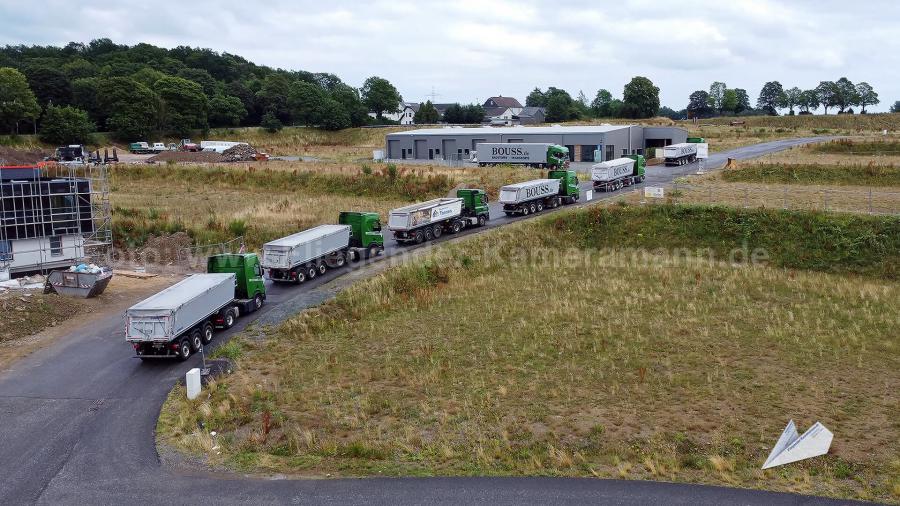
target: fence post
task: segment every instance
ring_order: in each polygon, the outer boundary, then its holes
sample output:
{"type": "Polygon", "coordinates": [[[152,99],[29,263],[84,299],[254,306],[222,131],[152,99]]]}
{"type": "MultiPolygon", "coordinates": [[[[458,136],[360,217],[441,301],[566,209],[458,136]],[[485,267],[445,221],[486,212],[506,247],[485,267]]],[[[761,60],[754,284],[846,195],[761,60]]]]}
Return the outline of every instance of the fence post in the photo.
{"type": "Polygon", "coordinates": [[[873,191],[870,187],[868,194],[868,208],[869,214],[873,214],[873,191]]]}
{"type": "Polygon", "coordinates": [[[673,192],[673,204],[677,204],[679,202],[677,201],[678,195],[678,184],[676,179],[673,183],[674,187],[673,192]]]}

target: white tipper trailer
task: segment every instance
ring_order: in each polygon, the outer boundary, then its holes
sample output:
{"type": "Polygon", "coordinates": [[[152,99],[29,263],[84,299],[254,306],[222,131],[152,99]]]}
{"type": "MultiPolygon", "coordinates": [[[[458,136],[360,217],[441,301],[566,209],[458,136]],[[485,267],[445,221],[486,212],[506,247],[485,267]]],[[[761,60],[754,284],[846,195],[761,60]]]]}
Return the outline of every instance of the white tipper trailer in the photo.
{"type": "Polygon", "coordinates": [[[684,165],[696,161],[698,152],[698,145],[695,143],[680,143],[663,147],[665,165],[670,166],[684,165]]]}
{"type": "Polygon", "coordinates": [[[126,341],[133,344],[136,353],[141,359],[167,357],[176,357],[184,361],[193,353],[198,352],[204,344],[208,344],[213,339],[214,317],[221,311],[230,309],[234,301],[236,277],[234,273],[208,273],[193,275],[149,297],[127,309],[124,316],[126,341]]]}
{"type": "Polygon", "coordinates": [[[542,168],[548,165],[548,153],[553,143],[477,143],[475,160],[480,166],[505,164],[518,165],[525,165],[542,168]]]}
{"type": "Polygon", "coordinates": [[[635,160],[630,158],[618,158],[593,165],[591,169],[591,177],[594,189],[602,191],[613,191],[634,183],[634,168],[635,160]]]}
{"type": "Polygon", "coordinates": [[[350,245],[351,227],[347,225],[321,225],[316,227],[275,240],[263,245],[260,265],[268,271],[269,278],[275,281],[286,281],[301,283],[326,272],[329,267],[343,267],[348,260],[347,253],[350,245]]]}
{"type": "Polygon", "coordinates": [[[542,211],[546,208],[555,208],[562,204],[559,196],[561,179],[537,179],[529,181],[508,185],[501,187],[498,201],[503,204],[503,209],[506,215],[522,214],[526,215],[542,211]]]}
{"type": "Polygon", "coordinates": [[[418,243],[438,237],[442,234],[443,229],[440,225],[451,221],[455,232],[456,223],[460,223],[460,228],[466,224],[467,219],[463,217],[463,199],[456,197],[435,199],[395,209],[391,211],[389,216],[388,227],[394,234],[395,239],[400,243],[413,242],[418,243]]]}

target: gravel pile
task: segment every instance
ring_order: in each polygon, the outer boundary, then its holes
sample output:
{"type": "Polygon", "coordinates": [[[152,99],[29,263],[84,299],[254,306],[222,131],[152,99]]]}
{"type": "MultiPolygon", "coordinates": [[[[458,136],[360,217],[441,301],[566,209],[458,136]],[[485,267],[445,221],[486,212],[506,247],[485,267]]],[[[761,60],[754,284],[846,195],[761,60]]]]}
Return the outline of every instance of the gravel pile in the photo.
{"type": "Polygon", "coordinates": [[[166,151],[147,159],[148,162],[184,162],[207,163],[218,163],[223,161],[223,156],[214,152],[192,152],[166,151]]]}
{"type": "Polygon", "coordinates": [[[231,162],[254,161],[257,151],[251,146],[247,144],[240,144],[225,150],[222,154],[223,161],[227,162],[231,162]]]}

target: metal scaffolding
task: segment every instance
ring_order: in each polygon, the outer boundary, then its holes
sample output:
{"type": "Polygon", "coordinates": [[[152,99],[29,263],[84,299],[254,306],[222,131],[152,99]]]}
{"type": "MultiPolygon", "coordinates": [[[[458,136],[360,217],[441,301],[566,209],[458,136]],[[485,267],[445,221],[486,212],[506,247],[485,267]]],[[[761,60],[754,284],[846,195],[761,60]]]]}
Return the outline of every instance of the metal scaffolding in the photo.
{"type": "Polygon", "coordinates": [[[74,164],[42,163],[36,166],[0,167],[0,270],[20,272],[45,271],[86,260],[98,263],[108,263],[112,253],[112,227],[107,166],[102,164],[74,164]]]}

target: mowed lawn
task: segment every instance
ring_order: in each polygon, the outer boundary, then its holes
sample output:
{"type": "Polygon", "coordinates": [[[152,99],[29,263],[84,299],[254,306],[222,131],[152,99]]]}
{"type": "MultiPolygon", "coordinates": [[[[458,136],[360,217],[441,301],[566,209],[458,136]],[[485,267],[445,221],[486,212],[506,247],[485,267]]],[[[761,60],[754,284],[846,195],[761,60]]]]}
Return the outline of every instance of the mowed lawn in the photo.
{"type": "MultiPolygon", "coordinates": [[[[462,241],[354,286],[322,306],[301,314],[260,338],[240,337],[219,352],[238,360],[237,372],[214,383],[198,401],[186,402],[183,387],[176,388],[161,413],[158,440],[233,470],[315,476],[437,475],[529,475],[607,477],[698,482],[900,502],[900,355],[898,347],[900,284],[881,276],[877,266],[857,274],[831,274],[779,267],[786,252],[775,252],[769,266],[723,263],[729,247],[742,248],[728,233],[702,232],[713,253],[662,250],[651,235],[616,248],[614,232],[599,239],[577,235],[604,224],[591,215],[572,213],[534,223],[518,224],[462,241]],[[829,456],[767,471],[758,469],[790,418],[803,430],[821,420],[836,436],[829,456]]],[[[655,219],[652,214],[613,209],[621,218],[655,219]]],[[[747,220],[764,223],[748,210],[747,220]]],[[[747,246],[766,247],[765,238],[747,246]]]]}

